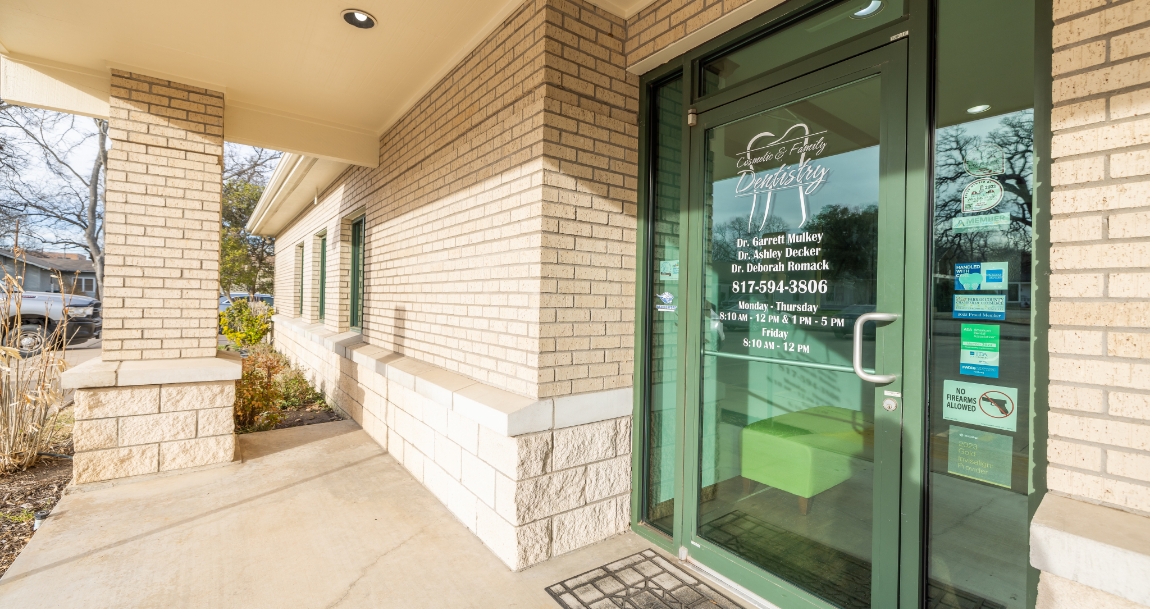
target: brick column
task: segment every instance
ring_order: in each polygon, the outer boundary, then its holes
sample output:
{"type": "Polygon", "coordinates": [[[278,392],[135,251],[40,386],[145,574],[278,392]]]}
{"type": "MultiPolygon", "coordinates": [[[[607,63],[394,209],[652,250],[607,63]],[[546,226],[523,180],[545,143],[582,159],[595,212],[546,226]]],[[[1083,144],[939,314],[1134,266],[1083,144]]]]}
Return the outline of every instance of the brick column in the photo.
{"type": "Polygon", "coordinates": [[[79,483],[230,461],[234,451],[233,420],[234,380],[240,376],[238,361],[216,357],[223,148],[223,93],[127,72],[112,70],[110,100],[110,149],[107,179],[106,238],[103,357],[65,373],[64,386],[76,388],[75,481],[79,483]]]}
{"type": "Polygon", "coordinates": [[[1150,304],[1150,158],[1150,58],[1150,15],[1144,2],[1089,0],[1055,0],[1053,42],[1052,179],[1049,430],[1047,482],[1049,491],[1032,525],[1032,563],[1043,571],[1037,606],[1123,607],[1150,601],[1150,588],[1125,576],[1137,572],[1121,537],[1107,532],[1150,528],[1150,304]]]}
{"type": "Polygon", "coordinates": [[[111,96],[110,139],[107,193],[103,360],[108,361],[213,356],[216,350],[223,149],[223,93],[113,70],[111,96]]]}

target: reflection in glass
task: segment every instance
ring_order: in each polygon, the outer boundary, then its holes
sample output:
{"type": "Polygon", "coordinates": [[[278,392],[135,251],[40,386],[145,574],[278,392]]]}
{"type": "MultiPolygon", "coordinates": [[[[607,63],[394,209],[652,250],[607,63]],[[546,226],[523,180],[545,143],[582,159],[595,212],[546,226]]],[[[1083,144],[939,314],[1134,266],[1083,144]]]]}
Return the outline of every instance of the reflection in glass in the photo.
{"type": "Polygon", "coordinates": [[[993,0],[943,0],[939,3],[937,111],[936,115],[930,359],[928,371],[929,483],[928,605],[944,607],[980,606],[1022,609],[1028,606],[1028,531],[1031,303],[1031,259],[1033,198],[1033,2],[1027,1],[1004,3],[993,0]],[[991,109],[974,115],[967,110],[982,104],[991,109]]]}
{"type": "Polygon", "coordinates": [[[679,285],[679,226],[682,149],[682,77],[654,88],[652,98],[652,150],[653,190],[649,211],[650,291],[648,360],[649,388],[646,422],[646,487],[644,511],[646,522],[671,535],[675,508],[675,453],[678,327],[679,285]]]}
{"type": "Polygon", "coordinates": [[[778,31],[770,33],[702,64],[700,83],[702,95],[713,93],[776,69],[787,64],[898,20],[904,13],[904,0],[848,0],[797,22],[778,31]]]}
{"type": "MultiPolygon", "coordinates": [[[[875,310],[878,266],[880,79],[873,77],[706,131],[704,280],[699,535],[814,594],[842,607],[870,607],[874,430],[874,386],[862,382],[851,370],[852,327],[857,316],[875,310]]],[[[869,331],[865,367],[874,366],[874,330],[869,331]]]]}

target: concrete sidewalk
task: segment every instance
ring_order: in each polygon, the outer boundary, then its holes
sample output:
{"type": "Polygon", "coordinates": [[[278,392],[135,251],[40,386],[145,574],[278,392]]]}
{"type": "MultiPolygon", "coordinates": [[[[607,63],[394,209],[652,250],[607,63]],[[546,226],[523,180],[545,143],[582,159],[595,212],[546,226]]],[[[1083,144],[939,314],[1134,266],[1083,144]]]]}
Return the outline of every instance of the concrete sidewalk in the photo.
{"type": "Polygon", "coordinates": [[[517,573],[510,572],[471,532],[351,421],[346,421],[239,436],[243,461],[200,471],[99,484],[67,494],[0,583],[0,608],[19,609],[36,607],[135,608],[332,608],[336,607],[433,608],[559,607],[546,593],[545,587],[651,546],[631,532],[517,573]]]}

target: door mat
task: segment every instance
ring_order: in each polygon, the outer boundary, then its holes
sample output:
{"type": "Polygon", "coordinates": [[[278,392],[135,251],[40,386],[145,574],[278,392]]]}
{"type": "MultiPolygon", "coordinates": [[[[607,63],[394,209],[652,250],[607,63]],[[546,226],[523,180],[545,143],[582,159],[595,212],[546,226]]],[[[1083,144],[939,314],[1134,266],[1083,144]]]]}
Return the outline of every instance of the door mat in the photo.
{"type": "Polygon", "coordinates": [[[744,609],[704,583],[691,576],[651,550],[646,550],[550,586],[546,590],[563,608],[572,609],[744,609]]]}
{"type": "MultiPolygon", "coordinates": [[[[803,589],[844,609],[870,609],[871,566],[869,562],[831,547],[816,542],[736,510],[706,524],[700,528],[700,535],[719,544],[747,560],[803,589]]],[[[1007,609],[1003,605],[930,579],[927,588],[927,608],[932,609],[1007,609]]]]}

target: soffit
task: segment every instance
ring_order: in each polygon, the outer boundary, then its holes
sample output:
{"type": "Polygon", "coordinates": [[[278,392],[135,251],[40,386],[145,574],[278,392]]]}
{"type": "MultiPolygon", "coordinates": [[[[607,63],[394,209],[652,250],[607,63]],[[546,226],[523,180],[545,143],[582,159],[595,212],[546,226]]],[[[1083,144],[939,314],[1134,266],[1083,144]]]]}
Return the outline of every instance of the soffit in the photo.
{"type": "MultiPolygon", "coordinates": [[[[0,0],[0,51],[13,57],[105,74],[110,66],[225,91],[227,103],[361,132],[381,133],[523,2],[518,0],[201,0],[190,2],[147,0],[0,0]],[[371,30],[358,30],[342,22],[341,11],[352,7],[374,14],[379,24],[371,30]]],[[[627,17],[652,0],[604,0],[595,4],[627,17]]]]}

